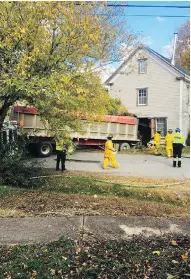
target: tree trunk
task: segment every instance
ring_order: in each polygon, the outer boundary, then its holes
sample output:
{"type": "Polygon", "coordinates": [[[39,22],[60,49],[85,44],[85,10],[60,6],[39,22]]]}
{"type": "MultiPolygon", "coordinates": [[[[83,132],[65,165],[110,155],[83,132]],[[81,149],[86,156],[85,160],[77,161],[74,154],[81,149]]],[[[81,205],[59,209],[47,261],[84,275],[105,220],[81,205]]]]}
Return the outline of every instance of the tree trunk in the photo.
{"type": "Polygon", "coordinates": [[[10,106],[12,105],[12,103],[5,101],[1,108],[0,109],[0,131],[2,130],[3,124],[4,121],[10,106]]]}

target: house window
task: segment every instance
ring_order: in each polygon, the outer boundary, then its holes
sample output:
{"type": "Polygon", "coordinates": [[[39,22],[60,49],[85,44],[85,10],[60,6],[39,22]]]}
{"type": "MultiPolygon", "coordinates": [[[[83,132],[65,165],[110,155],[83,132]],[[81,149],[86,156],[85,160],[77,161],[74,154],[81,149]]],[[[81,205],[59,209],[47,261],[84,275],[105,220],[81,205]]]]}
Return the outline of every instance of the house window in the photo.
{"type": "Polygon", "coordinates": [[[167,132],[167,119],[165,118],[157,118],[156,121],[156,130],[160,129],[161,131],[161,136],[164,137],[166,136],[167,132]]]}
{"type": "Polygon", "coordinates": [[[138,89],[138,99],[137,104],[140,105],[147,105],[148,103],[148,89],[146,88],[141,88],[143,89],[138,89]]]}
{"type": "Polygon", "coordinates": [[[141,60],[139,60],[139,73],[142,74],[147,72],[147,60],[145,59],[141,60]]]}

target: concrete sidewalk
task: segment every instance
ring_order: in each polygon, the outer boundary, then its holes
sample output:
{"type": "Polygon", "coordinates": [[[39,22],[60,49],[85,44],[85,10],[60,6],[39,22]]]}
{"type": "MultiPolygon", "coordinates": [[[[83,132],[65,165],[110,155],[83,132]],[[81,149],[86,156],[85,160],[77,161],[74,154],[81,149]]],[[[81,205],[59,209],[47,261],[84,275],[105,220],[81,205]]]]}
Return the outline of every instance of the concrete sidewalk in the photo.
{"type": "Polygon", "coordinates": [[[144,234],[145,236],[156,235],[161,235],[169,233],[176,233],[185,235],[189,235],[190,225],[190,218],[161,218],[137,216],[120,217],[102,216],[78,216],[70,217],[64,216],[66,217],[35,217],[13,218],[0,218],[0,244],[13,244],[24,243],[47,242],[58,240],[62,236],[69,237],[75,239],[79,238],[80,233],[83,234],[83,239],[88,240],[92,238],[105,239],[126,239],[134,235],[144,234]]]}

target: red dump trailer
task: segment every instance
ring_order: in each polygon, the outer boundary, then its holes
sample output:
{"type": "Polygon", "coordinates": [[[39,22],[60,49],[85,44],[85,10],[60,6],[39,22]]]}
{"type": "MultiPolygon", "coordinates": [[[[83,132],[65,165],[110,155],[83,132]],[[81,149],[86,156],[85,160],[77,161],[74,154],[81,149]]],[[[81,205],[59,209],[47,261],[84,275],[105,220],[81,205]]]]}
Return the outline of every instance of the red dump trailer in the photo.
{"type": "MultiPolygon", "coordinates": [[[[128,116],[124,116],[104,115],[101,121],[98,122],[88,123],[87,120],[82,120],[83,131],[79,133],[72,131],[70,135],[71,139],[79,146],[104,146],[108,134],[113,134],[113,141],[117,150],[124,150],[136,145],[139,141],[137,137],[138,127],[138,118],[128,116]]],[[[55,150],[55,142],[54,138],[49,135],[49,131],[45,129],[37,110],[33,107],[25,106],[21,106],[15,105],[11,114],[11,120],[17,121],[20,128],[24,133],[28,135],[29,143],[29,148],[31,152],[35,152],[38,156],[47,157],[55,150]]]]}

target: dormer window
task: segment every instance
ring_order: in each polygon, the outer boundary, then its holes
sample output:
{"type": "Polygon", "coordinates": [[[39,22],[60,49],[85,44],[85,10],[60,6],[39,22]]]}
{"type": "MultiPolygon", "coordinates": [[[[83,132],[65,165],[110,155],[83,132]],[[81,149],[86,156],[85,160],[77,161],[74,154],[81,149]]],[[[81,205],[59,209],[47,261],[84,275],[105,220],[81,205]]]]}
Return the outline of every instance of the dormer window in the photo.
{"type": "Polygon", "coordinates": [[[141,59],[138,61],[139,65],[139,74],[142,74],[147,72],[147,60],[145,59],[141,59]]]}

